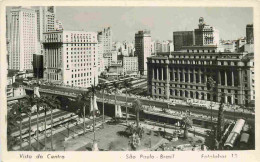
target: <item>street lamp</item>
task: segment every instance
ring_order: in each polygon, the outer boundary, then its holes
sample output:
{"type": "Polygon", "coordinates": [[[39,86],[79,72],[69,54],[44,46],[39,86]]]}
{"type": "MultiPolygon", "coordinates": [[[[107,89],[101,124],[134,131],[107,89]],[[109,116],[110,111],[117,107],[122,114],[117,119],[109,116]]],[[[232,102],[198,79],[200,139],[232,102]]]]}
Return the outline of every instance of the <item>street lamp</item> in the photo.
{"type": "Polygon", "coordinates": [[[186,101],[189,107],[189,115],[191,111],[190,112],[190,107],[194,108],[193,107],[193,105],[192,100],[188,100],[186,101]]]}
{"type": "Polygon", "coordinates": [[[212,111],[213,105],[212,101],[210,101],[210,105],[209,106],[211,110],[211,131],[213,127],[213,116],[212,111]]]}

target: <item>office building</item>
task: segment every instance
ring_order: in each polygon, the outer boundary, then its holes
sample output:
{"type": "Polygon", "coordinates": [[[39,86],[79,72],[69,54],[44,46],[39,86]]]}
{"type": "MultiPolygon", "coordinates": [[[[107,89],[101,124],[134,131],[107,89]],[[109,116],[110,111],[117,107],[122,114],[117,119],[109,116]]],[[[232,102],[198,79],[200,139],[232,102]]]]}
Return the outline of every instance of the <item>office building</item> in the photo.
{"type": "Polygon", "coordinates": [[[111,53],[107,53],[103,54],[104,68],[109,68],[107,67],[111,66],[112,61],[113,62],[117,62],[117,57],[119,53],[120,52],[114,51],[109,52],[111,53]]]}
{"type": "Polygon", "coordinates": [[[34,77],[37,78],[43,78],[43,55],[37,54],[33,54],[33,69],[34,77]]]}
{"type": "Polygon", "coordinates": [[[94,82],[94,77],[96,85],[98,82],[97,75],[98,77],[97,66],[97,60],[98,50],[97,33],[93,32],[77,31],[55,31],[51,32],[44,33],[44,40],[43,44],[44,48],[44,79],[51,83],[61,84],[79,87],[87,87],[91,86],[94,82]]]}
{"type": "Polygon", "coordinates": [[[28,8],[16,7],[11,9],[10,35],[10,43],[9,64],[9,69],[15,69],[21,71],[23,71],[28,69],[32,69],[33,54],[37,54],[37,15],[35,11],[35,10],[28,8]]]}
{"type": "Polygon", "coordinates": [[[104,54],[107,53],[111,52],[112,48],[112,35],[113,37],[112,29],[110,27],[106,27],[108,28],[105,28],[101,31],[98,32],[98,42],[102,44],[103,44],[103,52],[104,54]]]}
{"type": "Polygon", "coordinates": [[[203,100],[207,100],[220,102],[221,98],[225,103],[236,104],[247,104],[253,100],[255,100],[254,75],[254,57],[252,52],[251,54],[245,53],[215,53],[213,49],[209,51],[202,48],[191,53],[188,50],[180,52],[166,53],[157,54],[157,56],[148,57],[148,93],[152,96],[158,98],[165,98],[182,99],[191,98],[203,100]],[[211,91],[207,87],[207,81],[210,76],[216,83],[216,89],[219,95],[212,95],[211,91]],[[220,94],[225,94],[225,97],[224,97],[220,94]]]}
{"type": "Polygon", "coordinates": [[[155,44],[156,42],[155,41],[151,41],[151,55],[155,55],[155,44]]]}
{"type": "Polygon", "coordinates": [[[173,32],[173,41],[174,51],[179,51],[184,46],[190,46],[194,45],[195,39],[194,32],[192,31],[175,31],[177,32],[173,32]]]}
{"type": "Polygon", "coordinates": [[[54,6],[44,6],[46,7],[41,6],[39,7],[35,7],[35,10],[37,14],[37,37],[39,42],[42,42],[43,40],[43,34],[44,32],[55,31],[56,29],[56,23],[61,23],[59,20],[57,21],[55,17],[56,17],[56,10],[54,6]]]}
{"type": "Polygon", "coordinates": [[[124,75],[131,73],[138,73],[138,59],[137,57],[133,57],[125,56],[122,55],[118,57],[118,60],[122,60],[123,71],[124,75]]]}
{"type": "Polygon", "coordinates": [[[98,43],[98,63],[97,61],[98,66],[97,64],[98,70],[98,75],[99,75],[103,72],[105,67],[104,68],[104,64],[103,49],[103,45],[100,43],[98,43]]]}
{"type": "Polygon", "coordinates": [[[199,19],[198,29],[196,29],[194,30],[195,36],[195,44],[196,46],[213,45],[219,45],[219,31],[213,27],[205,24],[204,19],[205,18],[201,17],[199,19]]]}
{"type": "Polygon", "coordinates": [[[254,35],[253,24],[248,24],[246,27],[246,36],[247,44],[254,44],[254,35]]]}
{"type": "Polygon", "coordinates": [[[138,58],[138,71],[139,71],[141,75],[146,75],[147,71],[147,66],[146,61],[147,63],[147,57],[150,57],[151,55],[151,36],[150,31],[144,30],[142,31],[138,31],[135,35],[135,49],[136,55],[138,58]]]}
{"type": "Polygon", "coordinates": [[[43,44],[42,46],[43,38],[43,33],[45,32],[62,30],[63,28],[61,22],[58,20],[56,20],[56,8],[53,6],[36,6],[38,7],[34,7],[37,14],[37,37],[38,43],[37,47],[38,49],[38,53],[43,54],[43,44]]]}

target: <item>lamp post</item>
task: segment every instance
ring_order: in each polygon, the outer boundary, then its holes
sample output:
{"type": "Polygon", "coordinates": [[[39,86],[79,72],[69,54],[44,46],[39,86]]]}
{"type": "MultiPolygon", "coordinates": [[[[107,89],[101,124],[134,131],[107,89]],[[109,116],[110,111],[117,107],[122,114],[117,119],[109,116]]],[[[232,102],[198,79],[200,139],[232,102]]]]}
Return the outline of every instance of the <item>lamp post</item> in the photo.
{"type": "Polygon", "coordinates": [[[213,116],[212,112],[213,104],[211,100],[210,102],[210,106],[209,104],[211,111],[211,131],[213,127],[213,116]]]}

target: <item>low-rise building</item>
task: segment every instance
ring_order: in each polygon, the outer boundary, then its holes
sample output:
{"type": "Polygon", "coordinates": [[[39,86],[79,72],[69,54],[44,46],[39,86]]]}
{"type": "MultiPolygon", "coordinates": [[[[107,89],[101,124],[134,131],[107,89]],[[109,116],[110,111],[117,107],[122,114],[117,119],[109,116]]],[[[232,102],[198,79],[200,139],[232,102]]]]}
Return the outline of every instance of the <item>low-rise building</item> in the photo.
{"type": "Polygon", "coordinates": [[[119,59],[122,60],[123,71],[124,75],[131,73],[138,73],[138,59],[137,57],[133,57],[119,56],[118,60],[119,59]]]}
{"type": "Polygon", "coordinates": [[[116,51],[111,51],[113,52],[106,53],[105,52],[103,56],[104,64],[104,68],[106,68],[110,67],[112,62],[117,62],[117,60],[118,52],[116,51]]]}

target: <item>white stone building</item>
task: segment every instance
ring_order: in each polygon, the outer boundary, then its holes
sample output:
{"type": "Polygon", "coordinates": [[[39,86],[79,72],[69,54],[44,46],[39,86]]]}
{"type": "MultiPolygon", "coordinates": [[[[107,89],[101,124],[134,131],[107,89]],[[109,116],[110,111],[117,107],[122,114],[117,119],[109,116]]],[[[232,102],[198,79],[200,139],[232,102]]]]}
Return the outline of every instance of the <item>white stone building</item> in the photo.
{"type": "Polygon", "coordinates": [[[11,18],[10,27],[11,25],[10,34],[10,43],[9,64],[9,69],[17,69],[15,70],[23,71],[28,69],[32,69],[32,64],[33,54],[35,54],[38,52],[37,49],[37,15],[35,11],[35,10],[28,8],[16,7],[11,9],[11,18]]]}
{"type": "Polygon", "coordinates": [[[96,32],[74,31],[56,31],[44,33],[44,43],[43,41],[44,49],[44,79],[49,82],[79,87],[88,87],[94,83],[94,77],[97,86],[98,82],[98,73],[97,69],[98,61],[98,49],[97,34],[96,32]]]}

